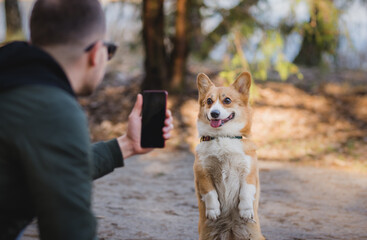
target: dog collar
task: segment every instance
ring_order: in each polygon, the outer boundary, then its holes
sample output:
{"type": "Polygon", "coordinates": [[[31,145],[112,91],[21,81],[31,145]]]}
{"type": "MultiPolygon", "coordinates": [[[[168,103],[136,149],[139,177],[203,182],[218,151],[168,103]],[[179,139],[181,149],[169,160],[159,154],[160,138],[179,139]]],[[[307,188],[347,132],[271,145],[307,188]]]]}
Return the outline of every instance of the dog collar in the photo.
{"type": "MultiPolygon", "coordinates": [[[[219,138],[219,137],[203,136],[200,138],[200,142],[205,141],[209,141],[219,138]]],[[[243,139],[243,136],[224,136],[222,137],[233,139],[243,139]]]]}

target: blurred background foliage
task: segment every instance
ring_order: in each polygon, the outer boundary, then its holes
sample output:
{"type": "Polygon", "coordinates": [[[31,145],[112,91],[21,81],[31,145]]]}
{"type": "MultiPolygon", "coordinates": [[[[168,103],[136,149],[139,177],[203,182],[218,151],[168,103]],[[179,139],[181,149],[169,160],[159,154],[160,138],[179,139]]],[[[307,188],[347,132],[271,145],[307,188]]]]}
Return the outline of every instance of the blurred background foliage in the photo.
{"type": "MultiPolygon", "coordinates": [[[[305,162],[316,164],[329,164],[346,168],[350,166],[367,171],[367,30],[367,0],[119,0],[102,0],[107,20],[107,38],[120,45],[115,57],[109,63],[105,79],[93,96],[78,99],[86,111],[93,141],[103,140],[116,137],[126,130],[126,119],[140,89],[169,89],[168,107],[173,110],[175,128],[172,139],[167,143],[177,149],[194,149],[198,141],[196,126],[198,110],[197,100],[196,75],[204,71],[216,84],[229,85],[241,71],[250,70],[253,76],[252,94],[254,110],[253,139],[259,146],[259,159],[276,161],[305,162]]],[[[25,40],[29,39],[28,20],[34,0],[0,0],[0,43],[15,40],[25,40]]]]}
{"type": "MultiPolygon", "coordinates": [[[[208,61],[214,61],[220,65],[220,77],[224,79],[224,84],[230,84],[238,73],[244,70],[250,70],[256,80],[269,80],[269,73],[275,72],[282,81],[292,76],[303,79],[299,66],[320,67],[325,69],[348,68],[366,69],[367,47],[360,47],[367,42],[367,9],[365,0],[230,0],[132,0],[110,1],[102,1],[106,13],[110,38],[116,41],[123,47],[142,56],[141,65],[145,76],[141,84],[142,89],[163,88],[182,93],[186,87],[186,78],[188,74],[188,60],[197,63],[208,61]],[[360,23],[348,20],[353,14],[360,18],[360,23]],[[350,52],[354,52],[353,62],[349,62],[350,52]],[[351,35],[351,31],[356,32],[363,30],[358,34],[351,35]]],[[[31,7],[34,1],[18,0],[0,0],[0,41],[5,42],[20,39],[26,39],[29,34],[27,27],[31,7]]],[[[123,54],[115,62],[116,67],[126,61],[123,54]]]]}

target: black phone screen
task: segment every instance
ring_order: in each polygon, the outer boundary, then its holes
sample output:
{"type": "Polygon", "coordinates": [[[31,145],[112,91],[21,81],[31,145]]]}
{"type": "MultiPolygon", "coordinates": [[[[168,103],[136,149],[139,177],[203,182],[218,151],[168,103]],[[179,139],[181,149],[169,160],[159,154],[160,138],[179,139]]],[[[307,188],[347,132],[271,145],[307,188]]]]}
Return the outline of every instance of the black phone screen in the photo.
{"type": "Polygon", "coordinates": [[[162,128],[164,127],[164,122],[166,113],[166,109],[167,91],[155,91],[143,91],[142,121],[141,142],[141,147],[146,148],[164,148],[164,141],[162,128]]]}

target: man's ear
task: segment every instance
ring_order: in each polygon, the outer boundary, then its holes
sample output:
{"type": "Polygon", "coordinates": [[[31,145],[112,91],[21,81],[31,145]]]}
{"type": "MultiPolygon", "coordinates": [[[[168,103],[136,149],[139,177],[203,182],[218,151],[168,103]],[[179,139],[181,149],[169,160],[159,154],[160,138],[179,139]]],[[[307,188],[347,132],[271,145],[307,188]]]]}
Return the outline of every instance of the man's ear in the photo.
{"type": "Polygon", "coordinates": [[[252,80],[251,74],[248,72],[242,72],[236,79],[232,85],[236,90],[242,94],[246,94],[247,95],[249,94],[252,80]]]}
{"type": "Polygon", "coordinates": [[[103,46],[102,45],[101,41],[98,41],[88,52],[88,61],[89,65],[93,67],[97,65],[99,60],[98,59],[98,53],[99,49],[103,46]]]}
{"type": "Polygon", "coordinates": [[[213,85],[214,87],[214,85],[206,74],[202,73],[199,73],[197,77],[197,85],[199,93],[199,98],[205,94],[213,85]]]}

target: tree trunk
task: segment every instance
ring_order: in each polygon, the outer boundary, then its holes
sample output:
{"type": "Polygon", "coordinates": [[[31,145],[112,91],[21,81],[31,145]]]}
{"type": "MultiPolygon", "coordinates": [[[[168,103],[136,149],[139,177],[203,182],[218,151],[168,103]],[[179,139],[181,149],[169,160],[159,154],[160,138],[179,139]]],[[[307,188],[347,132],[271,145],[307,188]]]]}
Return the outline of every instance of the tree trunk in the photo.
{"type": "Polygon", "coordinates": [[[317,4],[312,3],[312,9],[313,13],[311,15],[309,23],[309,28],[305,28],[304,30],[304,34],[302,43],[300,51],[296,57],[294,61],[294,63],[307,66],[319,66],[321,62],[322,54],[322,50],[318,47],[317,42],[316,36],[317,32],[317,27],[319,23],[316,17],[318,13],[318,11],[317,4]]]}
{"type": "Polygon", "coordinates": [[[167,87],[168,76],[167,61],[165,48],[164,43],[164,17],[163,6],[164,0],[143,0],[143,38],[145,54],[145,76],[142,85],[142,90],[151,89],[162,89],[167,87]]]}
{"type": "Polygon", "coordinates": [[[188,0],[187,13],[188,11],[187,17],[188,27],[187,25],[188,30],[187,32],[189,41],[188,46],[188,52],[192,52],[194,54],[199,52],[203,43],[205,39],[205,37],[202,32],[201,26],[202,18],[200,11],[201,7],[205,6],[204,5],[203,0],[188,0]]]}
{"type": "Polygon", "coordinates": [[[187,14],[187,8],[188,0],[177,0],[177,11],[175,25],[175,31],[176,29],[174,40],[174,46],[172,54],[172,64],[170,67],[170,79],[171,77],[170,85],[170,89],[176,91],[181,91],[184,87],[184,82],[186,71],[186,67],[188,52],[188,46],[187,21],[188,23],[187,14]]]}
{"type": "Polygon", "coordinates": [[[311,35],[310,36],[304,37],[303,40],[300,51],[296,58],[295,57],[294,63],[301,65],[310,66],[319,66],[321,62],[322,54],[321,50],[314,44],[315,42],[315,36],[311,35]]]}
{"type": "Polygon", "coordinates": [[[6,24],[6,39],[5,41],[19,40],[24,39],[24,35],[22,29],[22,24],[19,7],[18,2],[17,0],[5,0],[5,4],[6,24]]]}
{"type": "Polygon", "coordinates": [[[334,56],[337,46],[339,33],[338,30],[338,12],[332,0],[313,0],[310,2],[311,14],[310,21],[304,28],[304,34],[302,43],[300,51],[294,61],[297,64],[309,66],[317,66],[321,64],[322,60],[322,53],[328,53],[334,56]]]}

